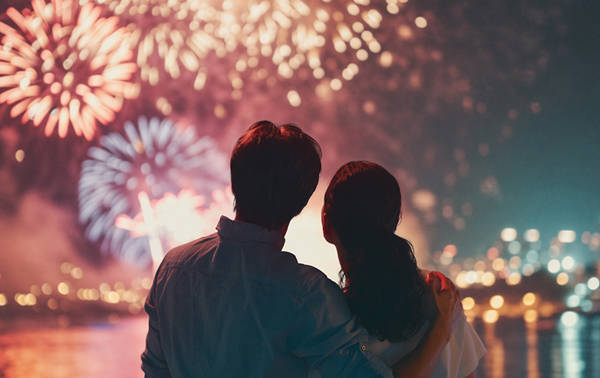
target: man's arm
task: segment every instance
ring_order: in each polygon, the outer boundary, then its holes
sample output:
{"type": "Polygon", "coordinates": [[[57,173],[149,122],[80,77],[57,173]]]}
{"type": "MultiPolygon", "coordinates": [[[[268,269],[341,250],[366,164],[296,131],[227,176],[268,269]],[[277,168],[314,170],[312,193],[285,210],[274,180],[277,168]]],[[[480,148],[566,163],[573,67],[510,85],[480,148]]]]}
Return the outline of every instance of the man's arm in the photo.
{"type": "Polygon", "coordinates": [[[452,333],[454,326],[459,319],[463,312],[458,291],[454,285],[448,278],[437,272],[432,272],[427,277],[427,281],[432,288],[439,313],[433,327],[419,347],[398,363],[394,365],[393,369],[395,377],[430,377],[443,349],[446,345],[452,333]]]}
{"type": "Polygon", "coordinates": [[[305,291],[299,296],[296,311],[296,325],[288,338],[288,347],[295,356],[305,359],[311,368],[318,369],[323,377],[392,377],[391,371],[385,364],[369,353],[365,343],[367,334],[365,330],[358,326],[347,305],[344,297],[339,287],[321,273],[312,278],[305,291]]]}
{"type": "Polygon", "coordinates": [[[155,294],[157,281],[156,276],[153,285],[148,295],[144,308],[149,317],[149,327],[146,339],[146,347],[141,357],[142,361],[142,369],[144,372],[146,378],[171,378],[168,368],[162,349],[160,335],[160,330],[155,302],[155,294]]]}

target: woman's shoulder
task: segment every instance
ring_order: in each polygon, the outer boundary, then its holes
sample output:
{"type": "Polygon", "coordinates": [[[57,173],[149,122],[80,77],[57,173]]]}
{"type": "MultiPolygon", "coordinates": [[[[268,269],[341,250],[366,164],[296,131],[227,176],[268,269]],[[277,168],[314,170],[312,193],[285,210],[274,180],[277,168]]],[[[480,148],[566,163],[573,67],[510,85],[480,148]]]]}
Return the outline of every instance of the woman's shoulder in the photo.
{"type": "Polygon", "coordinates": [[[382,340],[369,334],[369,350],[376,355],[385,363],[389,366],[391,366],[415,349],[426,334],[430,327],[429,321],[425,321],[421,327],[413,336],[406,340],[398,342],[391,342],[387,340],[382,340]]]}

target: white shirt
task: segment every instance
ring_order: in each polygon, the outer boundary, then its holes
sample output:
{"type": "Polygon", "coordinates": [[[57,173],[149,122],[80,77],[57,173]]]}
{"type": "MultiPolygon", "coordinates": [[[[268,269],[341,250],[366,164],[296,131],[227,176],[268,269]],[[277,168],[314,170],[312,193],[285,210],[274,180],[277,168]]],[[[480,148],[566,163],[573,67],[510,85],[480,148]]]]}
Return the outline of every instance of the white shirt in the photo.
{"type": "MultiPolygon", "coordinates": [[[[477,367],[480,359],[486,352],[486,348],[476,332],[463,316],[457,323],[448,343],[442,351],[441,356],[435,367],[432,377],[439,378],[461,378],[465,377],[474,371],[477,367]]],[[[426,322],[424,326],[410,340],[397,343],[391,343],[388,341],[382,341],[372,337],[369,338],[369,350],[376,355],[389,366],[392,366],[416,347],[426,333],[429,327],[429,322],[426,322]]]]}

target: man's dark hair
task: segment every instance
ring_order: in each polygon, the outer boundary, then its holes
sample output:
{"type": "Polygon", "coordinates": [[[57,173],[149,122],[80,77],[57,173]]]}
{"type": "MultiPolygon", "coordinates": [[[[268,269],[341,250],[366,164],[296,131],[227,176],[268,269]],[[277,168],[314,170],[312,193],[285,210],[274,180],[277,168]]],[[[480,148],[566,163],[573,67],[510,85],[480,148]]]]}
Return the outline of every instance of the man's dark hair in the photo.
{"type": "Polygon", "coordinates": [[[316,188],[321,168],[321,150],[319,144],[310,136],[293,124],[276,125],[269,121],[260,121],[253,124],[238,140],[233,150],[230,163],[232,188],[235,199],[235,207],[239,219],[271,229],[276,229],[285,225],[295,216],[299,214],[316,188]]]}

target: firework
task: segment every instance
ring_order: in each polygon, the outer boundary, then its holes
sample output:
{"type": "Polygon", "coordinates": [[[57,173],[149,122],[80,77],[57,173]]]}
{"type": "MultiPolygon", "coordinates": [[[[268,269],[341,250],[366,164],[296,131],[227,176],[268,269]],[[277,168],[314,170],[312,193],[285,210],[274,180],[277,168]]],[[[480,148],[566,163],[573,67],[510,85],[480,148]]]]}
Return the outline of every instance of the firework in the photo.
{"type": "Polygon", "coordinates": [[[368,1],[355,1],[344,7],[338,7],[331,1],[307,1],[297,0],[263,1],[254,0],[243,4],[245,9],[235,9],[234,13],[239,15],[240,42],[246,48],[247,58],[238,61],[237,68],[243,68],[247,65],[254,65],[260,56],[268,58],[277,68],[277,73],[284,78],[291,78],[297,70],[308,65],[315,79],[350,79],[359,72],[356,63],[366,60],[370,54],[380,53],[381,47],[372,31],[380,27],[384,15],[370,5],[368,1]]]}
{"type": "Polygon", "coordinates": [[[45,124],[44,132],[47,137],[57,128],[59,137],[66,137],[70,125],[78,136],[82,135],[89,140],[93,137],[97,123],[106,124],[112,121],[116,112],[122,108],[123,99],[137,96],[137,87],[129,81],[137,67],[131,60],[133,56],[127,44],[123,43],[128,37],[126,29],[117,27],[117,17],[101,18],[101,8],[89,3],[80,6],[76,0],[53,0],[49,3],[42,0],[32,0],[32,9],[25,9],[21,14],[14,8],[7,9],[7,14],[16,27],[0,22],[1,45],[0,54],[0,87],[7,88],[0,95],[0,102],[12,105],[10,115],[14,118],[20,116],[23,123],[31,122],[36,126],[45,124]]]}
{"type": "Polygon", "coordinates": [[[124,213],[116,217],[115,226],[129,231],[133,237],[148,236],[149,246],[155,269],[157,268],[166,250],[183,243],[188,242],[200,236],[213,233],[215,226],[221,215],[232,216],[233,195],[230,188],[223,190],[214,190],[209,201],[203,196],[195,194],[192,190],[183,190],[176,195],[172,193],[167,193],[161,198],[151,202],[146,193],[140,192],[139,199],[141,210],[133,219],[124,213]]]}
{"type": "Polygon", "coordinates": [[[195,75],[194,89],[204,88],[210,66],[206,62],[215,57],[226,64],[228,80],[235,91],[243,87],[245,78],[262,81],[268,77],[291,79],[300,69],[305,68],[303,77],[312,76],[318,80],[332,81],[333,88],[341,87],[342,79],[351,80],[358,72],[358,63],[381,51],[381,46],[372,32],[382,24],[383,14],[366,1],[356,1],[344,7],[338,7],[330,1],[275,0],[271,1],[255,0],[244,2],[203,2],[179,0],[164,2],[156,0],[96,0],[107,5],[109,9],[130,22],[129,27],[134,31],[132,40],[137,46],[137,62],[141,69],[142,78],[152,84],[158,84],[161,69],[174,78],[179,78],[183,69],[195,75]],[[273,77],[264,67],[269,61],[275,69],[273,77]]]}
{"type": "Polygon", "coordinates": [[[172,0],[167,2],[158,0],[96,0],[100,4],[104,4],[125,22],[132,31],[130,40],[131,44],[137,46],[136,58],[141,72],[141,78],[153,85],[159,84],[162,72],[175,79],[180,78],[182,71],[192,73],[194,78],[193,83],[195,90],[203,88],[207,77],[205,61],[210,52],[222,56],[227,52],[227,45],[231,46],[235,39],[230,28],[224,25],[228,24],[225,14],[206,1],[192,1],[172,0]]]}
{"type": "MultiPolygon", "coordinates": [[[[152,201],[163,197],[170,193],[178,193],[188,189],[210,201],[213,191],[223,189],[228,184],[228,172],[226,160],[216,147],[212,139],[205,137],[198,139],[193,128],[180,129],[168,120],[149,119],[140,116],[137,125],[127,121],[124,127],[125,135],[114,133],[103,136],[98,147],[90,147],[88,160],[83,162],[79,188],[79,215],[81,223],[86,224],[86,236],[93,242],[99,242],[102,251],[143,265],[149,263],[151,257],[148,244],[147,231],[130,233],[129,229],[139,231],[139,227],[116,227],[117,218],[144,219],[146,224],[156,231],[159,226],[145,216],[153,214],[152,210],[144,213],[144,207],[150,206],[152,201]]],[[[194,204],[194,197],[183,196],[182,199],[188,199],[188,204],[194,204]]],[[[201,204],[209,206],[209,201],[201,204]]],[[[122,219],[118,225],[124,224],[122,219]]]]}

